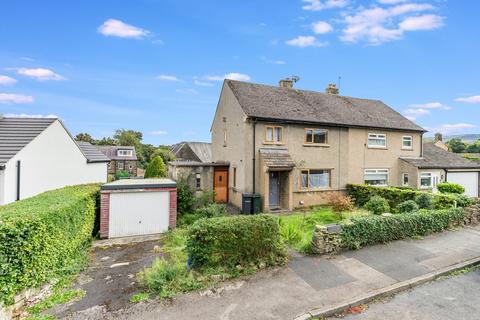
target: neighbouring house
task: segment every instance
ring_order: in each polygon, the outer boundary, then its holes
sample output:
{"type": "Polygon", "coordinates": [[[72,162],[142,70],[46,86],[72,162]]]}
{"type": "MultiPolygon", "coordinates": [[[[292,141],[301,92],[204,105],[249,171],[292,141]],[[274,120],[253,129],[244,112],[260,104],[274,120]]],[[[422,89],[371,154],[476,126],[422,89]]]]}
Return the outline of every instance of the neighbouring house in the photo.
{"type": "Polygon", "coordinates": [[[36,195],[45,191],[72,185],[103,182],[107,182],[107,166],[109,159],[99,152],[92,149],[88,146],[77,143],[60,120],[56,118],[46,118],[0,117],[0,205],[5,204],[36,195]]]}
{"type": "MultiPolygon", "coordinates": [[[[226,164],[218,162],[213,164],[212,160],[211,143],[199,142],[182,142],[171,146],[170,149],[175,156],[175,160],[168,163],[168,176],[176,181],[186,181],[189,186],[198,196],[204,192],[211,192],[214,188],[214,172],[215,168],[224,168],[226,164]]],[[[221,202],[227,202],[227,197],[222,198],[216,197],[216,201],[221,202]]],[[[225,189],[227,187],[225,183],[225,189]]]]}
{"type": "Polygon", "coordinates": [[[405,172],[410,174],[408,184],[416,187],[423,169],[417,172],[405,165],[408,158],[423,159],[423,134],[427,131],[406,118],[379,100],[365,99],[340,96],[335,85],[329,85],[325,93],[294,89],[292,79],[280,80],[280,87],[229,80],[224,81],[211,129],[213,162],[224,166],[214,167],[214,180],[226,181],[227,188],[214,188],[216,192],[236,206],[241,207],[243,193],[260,193],[263,211],[288,210],[304,205],[314,205],[326,203],[330,194],[344,192],[348,183],[363,183],[380,186],[405,186],[405,172]]]}
{"type": "Polygon", "coordinates": [[[96,146],[103,154],[107,156],[110,160],[108,167],[108,172],[110,175],[114,175],[119,172],[128,172],[132,176],[137,176],[138,159],[137,156],[136,151],[134,146],[103,146],[99,145],[101,146],[96,146]]]}
{"type": "Polygon", "coordinates": [[[480,197],[480,190],[479,186],[480,180],[480,163],[466,159],[462,155],[450,152],[438,146],[438,143],[423,143],[423,156],[419,157],[401,157],[400,170],[402,173],[401,182],[403,186],[410,186],[419,189],[423,189],[436,191],[436,188],[439,183],[446,182],[456,183],[464,186],[466,195],[473,197],[480,197]]]}

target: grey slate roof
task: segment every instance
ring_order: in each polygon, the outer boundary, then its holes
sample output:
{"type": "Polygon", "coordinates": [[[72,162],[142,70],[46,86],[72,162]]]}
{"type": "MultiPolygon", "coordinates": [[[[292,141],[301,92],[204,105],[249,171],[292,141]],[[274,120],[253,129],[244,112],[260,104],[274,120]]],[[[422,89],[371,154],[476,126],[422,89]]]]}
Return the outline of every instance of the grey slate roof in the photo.
{"type": "MultiPolygon", "coordinates": [[[[173,145],[170,149],[177,158],[179,153],[183,147],[189,147],[190,149],[197,158],[198,161],[204,163],[210,163],[213,161],[211,143],[201,142],[190,142],[186,141],[173,145]]],[[[194,159],[182,159],[185,160],[190,160],[194,161],[194,159]]]]}
{"type": "Polygon", "coordinates": [[[401,157],[402,160],[418,168],[431,169],[480,169],[480,163],[466,159],[459,154],[453,153],[445,150],[436,146],[432,143],[424,143],[423,148],[423,157],[421,158],[418,157],[414,158],[405,157],[401,157]]]}
{"type": "Polygon", "coordinates": [[[261,155],[265,165],[270,168],[285,168],[287,169],[295,167],[295,163],[292,159],[287,149],[285,148],[259,148],[260,155],[261,155]]]}
{"type": "Polygon", "coordinates": [[[110,162],[110,159],[104,154],[95,146],[87,142],[83,141],[76,141],[77,144],[80,148],[87,159],[87,161],[91,163],[98,162],[110,162]]]}
{"type": "Polygon", "coordinates": [[[101,190],[115,190],[134,189],[157,188],[173,188],[177,185],[175,181],[170,179],[164,178],[148,178],[146,179],[122,179],[107,183],[101,186],[101,190]]]}
{"type": "Polygon", "coordinates": [[[4,165],[22,149],[55,121],[57,121],[57,118],[18,118],[2,117],[0,120],[0,166],[4,165]]]}
{"type": "Polygon", "coordinates": [[[247,116],[264,120],[279,120],[303,123],[315,123],[327,125],[349,127],[360,127],[394,129],[413,131],[426,131],[379,100],[362,99],[289,88],[285,88],[230,80],[225,80],[225,84],[229,86],[247,116]]]}
{"type": "Polygon", "coordinates": [[[101,145],[103,146],[97,146],[98,149],[111,160],[130,160],[134,161],[138,160],[137,158],[136,151],[134,146],[105,146],[101,145]],[[121,150],[133,150],[132,156],[118,156],[116,151],[120,149],[121,150]]]}

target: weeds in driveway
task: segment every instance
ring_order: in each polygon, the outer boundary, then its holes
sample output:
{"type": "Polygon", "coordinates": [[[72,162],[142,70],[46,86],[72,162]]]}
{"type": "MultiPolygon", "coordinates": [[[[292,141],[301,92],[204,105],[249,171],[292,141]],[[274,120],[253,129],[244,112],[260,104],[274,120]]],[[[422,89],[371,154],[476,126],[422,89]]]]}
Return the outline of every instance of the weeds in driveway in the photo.
{"type": "Polygon", "coordinates": [[[150,295],[147,293],[141,292],[143,293],[138,293],[134,295],[130,298],[130,302],[133,303],[137,303],[148,300],[150,295]]]}

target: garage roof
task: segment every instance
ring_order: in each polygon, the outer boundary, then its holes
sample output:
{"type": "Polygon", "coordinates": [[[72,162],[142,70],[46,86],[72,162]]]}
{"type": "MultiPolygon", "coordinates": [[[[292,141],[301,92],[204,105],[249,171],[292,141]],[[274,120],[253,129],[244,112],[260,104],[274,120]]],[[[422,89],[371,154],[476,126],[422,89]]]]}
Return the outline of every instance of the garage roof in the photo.
{"type": "Polygon", "coordinates": [[[174,180],[163,178],[150,178],[146,179],[123,179],[112,182],[105,184],[100,188],[103,190],[116,190],[135,189],[158,188],[167,188],[176,187],[176,183],[174,180]]]}
{"type": "Polygon", "coordinates": [[[478,169],[480,172],[480,163],[470,160],[466,159],[459,154],[447,151],[434,145],[433,143],[424,143],[423,148],[423,157],[402,157],[401,159],[406,162],[418,168],[422,169],[478,169]]]}

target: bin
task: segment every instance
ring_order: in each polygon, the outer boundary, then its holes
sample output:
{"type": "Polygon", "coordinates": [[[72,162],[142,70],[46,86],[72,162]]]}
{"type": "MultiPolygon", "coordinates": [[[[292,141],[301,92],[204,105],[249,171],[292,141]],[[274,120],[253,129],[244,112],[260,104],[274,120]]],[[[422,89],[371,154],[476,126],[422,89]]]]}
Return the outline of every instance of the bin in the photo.
{"type": "Polygon", "coordinates": [[[260,213],[261,209],[261,201],[260,194],[256,193],[243,193],[242,196],[242,213],[245,214],[256,214],[260,213]]]}

